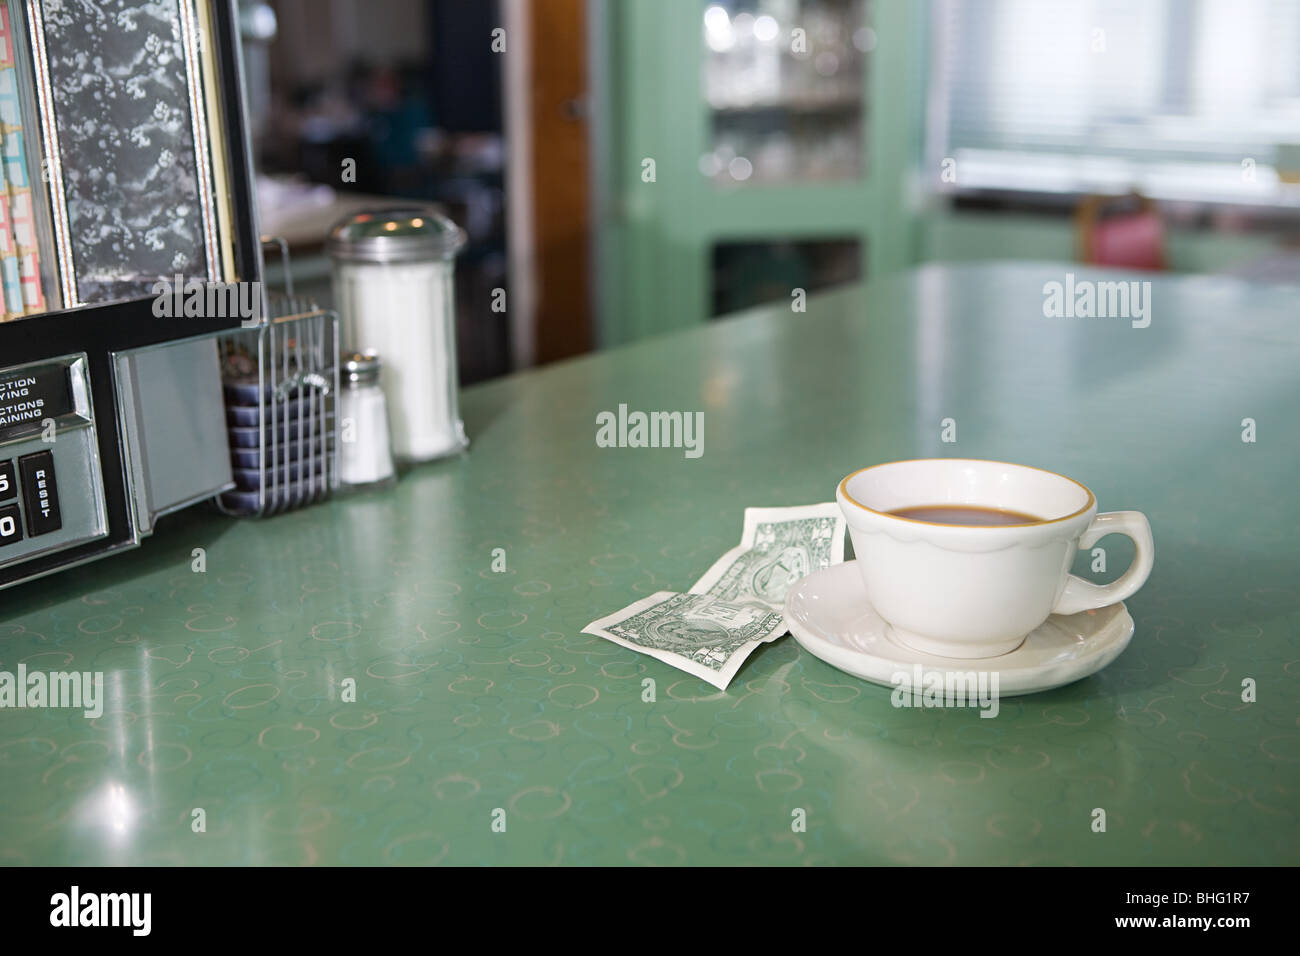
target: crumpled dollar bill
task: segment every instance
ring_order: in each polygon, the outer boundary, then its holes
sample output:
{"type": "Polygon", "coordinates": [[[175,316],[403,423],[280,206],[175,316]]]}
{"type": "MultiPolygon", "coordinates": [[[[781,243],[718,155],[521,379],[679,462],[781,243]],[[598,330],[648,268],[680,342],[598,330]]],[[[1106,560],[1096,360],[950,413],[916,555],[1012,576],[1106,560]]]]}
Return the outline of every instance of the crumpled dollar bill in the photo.
{"type": "Polygon", "coordinates": [[[746,509],[741,543],[718,559],[687,593],[660,591],[590,624],[583,631],[651,656],[724,689],[755,648],[783,636],[788,630],[782,611],[787,591],[793,583],[815,571],[844,561],[846,523],[836,502],[806,506],[746,509]]]}

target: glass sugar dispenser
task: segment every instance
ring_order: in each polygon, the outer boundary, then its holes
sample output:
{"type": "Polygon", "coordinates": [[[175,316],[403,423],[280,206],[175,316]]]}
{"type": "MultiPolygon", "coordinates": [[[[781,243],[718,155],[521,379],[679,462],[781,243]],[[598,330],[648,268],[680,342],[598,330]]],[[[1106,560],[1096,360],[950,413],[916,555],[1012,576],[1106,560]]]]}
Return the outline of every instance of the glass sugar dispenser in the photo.
{"type": "Polygon", "coordinates": [[[434,209],[415,206],[354,214],[334,225],[326,246],[331,259],[335,301],[341,320],[341,336],[345,348],[383,357],[382,389],[387,400],[393,455],[401,462],[424,462],[455,454],[469,446],[459,411],[454,296],[454,259],[466,240],[464,231],[434,209]]]}

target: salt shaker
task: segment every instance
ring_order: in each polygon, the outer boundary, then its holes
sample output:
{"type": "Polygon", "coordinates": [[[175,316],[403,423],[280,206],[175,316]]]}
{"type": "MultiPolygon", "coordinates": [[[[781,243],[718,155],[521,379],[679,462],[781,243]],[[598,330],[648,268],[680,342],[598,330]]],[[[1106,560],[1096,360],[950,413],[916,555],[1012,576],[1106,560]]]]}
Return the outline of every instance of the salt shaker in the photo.
{"type": "Polygon", "coordinates": [[[355,353],[342,356],[341,390],[338,405],[340,423],[339,464],[341,485],[354,487],[380,484],[394,480],[395,474],[385,396],[380,385],[381,364],[378,356],[355,353]]]}
{"type": "Polygon", "coordinates": [[[462,451],[468,444],[459,412],[453,283],[455,255],[465,243],[465,232],[445,217],[428,208],[413,207],[355,214],[333,226],[327,245],[332,262],[335,303],[341,316],[344,347],[383,356],[385,364],[382,386],[388,402],[394,456],[403,461],[427,461],[462,451]]]}

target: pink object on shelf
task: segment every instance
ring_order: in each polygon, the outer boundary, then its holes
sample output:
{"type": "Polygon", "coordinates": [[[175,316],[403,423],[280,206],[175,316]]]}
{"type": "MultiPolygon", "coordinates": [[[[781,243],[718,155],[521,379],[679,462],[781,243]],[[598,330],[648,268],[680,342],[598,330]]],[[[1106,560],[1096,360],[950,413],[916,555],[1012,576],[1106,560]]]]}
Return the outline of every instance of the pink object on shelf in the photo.
{"type": "Polygon", "coordinates": [[[1163,226],[1157,213],[1153,209],[1128,215],[1120,215],[1101,219],[1092,225],[1088,243],[1088,261],[1092,264],[1154,270],[1165,269],[1163,246],[1163,226]]]}

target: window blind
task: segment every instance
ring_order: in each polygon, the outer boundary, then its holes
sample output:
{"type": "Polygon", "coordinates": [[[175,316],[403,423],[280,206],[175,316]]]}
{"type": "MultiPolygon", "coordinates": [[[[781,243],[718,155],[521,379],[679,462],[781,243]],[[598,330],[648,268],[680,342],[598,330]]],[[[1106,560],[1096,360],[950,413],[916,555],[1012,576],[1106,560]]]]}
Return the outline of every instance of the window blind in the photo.
{"type": "Polygon", "coordinates": [[[1150,192],[1194,197],[1259,193],[1277,186],[1278,144],[1300,144],[1300,0],[933,0],[932,75],[928,137],[931,160],[955,160],[955,186],[1055,190],[1096,190],[1144,187],[1150,192]]]}

